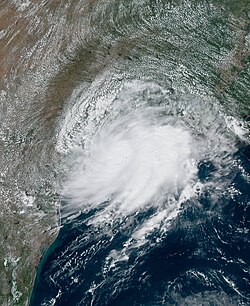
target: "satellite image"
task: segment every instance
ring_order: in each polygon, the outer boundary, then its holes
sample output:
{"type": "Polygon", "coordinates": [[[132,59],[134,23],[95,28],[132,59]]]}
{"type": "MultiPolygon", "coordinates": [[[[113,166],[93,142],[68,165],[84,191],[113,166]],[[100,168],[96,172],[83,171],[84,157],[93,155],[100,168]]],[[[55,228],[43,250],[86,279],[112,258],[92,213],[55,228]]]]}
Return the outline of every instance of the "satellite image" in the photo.
{"type": "Polygon", "coordinates": [[[0,0],[0,282],[0,306],[218,306],[250,306],[250,4],[248,0],[30,0],[0,0]]]}

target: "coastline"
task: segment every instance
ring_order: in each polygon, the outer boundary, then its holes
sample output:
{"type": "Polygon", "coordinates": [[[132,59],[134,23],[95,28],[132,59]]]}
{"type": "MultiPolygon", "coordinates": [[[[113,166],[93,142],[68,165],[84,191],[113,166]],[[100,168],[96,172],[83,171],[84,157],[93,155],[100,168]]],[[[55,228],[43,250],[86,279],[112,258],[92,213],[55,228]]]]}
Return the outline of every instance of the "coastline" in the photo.
{"type": "MultiPolygon", "coordinates": [[[[83,81],[89,83],[93,81],[94,77],[115,61],[130,61],[131,55],[137,44],[137,39],[117,39],[112,47],[105,41],[100,43],[99,38],[89,38],[81,45],[81,36],[79,41],[69,40],[70,33],[76,31],[77,24],[72,25],[73,17],[77,10],[73,3],[69,8],[61,6],[55,1],[43,9],[37,0],[34,4],[19,7],[4,1],[0,6],[4,16],[1,28],[0,47],[5,51],[0,58],[0,92],[2,124],[1,139],[1,158],[0,163],[2,167],[1,182],[2,186],[1,197],[2,210],[0,224],[4,239],[1,246],[0,255],[2,263],[0,274],[3,284],[0,294],[0,305],[26,305],[31,298],[31,291],[35,283],[44,250],[52,248],[59,234],[60,224],[60,196],[58,192],[63,174],[59,167],[64,158],[55,150],[56,139],[61,119],[64,115],[64,108],[74,88],[83,81]],[[34,32],[30,35],[26,35],[37,19],[42,20],[48,12],[55,12],[55,20],[46,20],[47,24],[41,22],[38,27],[40,31],[34,32]],[[60,14],[67,16],[63,24],[54,25],[60,18],[60,14]],[[58,41],[50,40],[48,33],[56,34],[58,41]],[[67,33],[60,32],[60,27],[67,27],[67,33]],[[41,48],[37,48],[42,41],[41,48]]],[[[228,112],[234,114],[235,110],[230,108],[230,101],[236,92],[239,103],[239,112],[243,118],[248,115],[249,107],[247,103],[246,89],[242,87],[241,78],[245,79],[248,73],[250,49],[249,36],[247,32],[249,21],[241,9],[239,22],[232,31],[236,36],[235,47],[216,72],[219,76],[220,82],[213,84],[215,95],[218,95],[219,100],[228,102],[228,112]]],[[[95,7],[95,1],[89,1],[88,6],[83,8],[90,14],[95,7]]]]}

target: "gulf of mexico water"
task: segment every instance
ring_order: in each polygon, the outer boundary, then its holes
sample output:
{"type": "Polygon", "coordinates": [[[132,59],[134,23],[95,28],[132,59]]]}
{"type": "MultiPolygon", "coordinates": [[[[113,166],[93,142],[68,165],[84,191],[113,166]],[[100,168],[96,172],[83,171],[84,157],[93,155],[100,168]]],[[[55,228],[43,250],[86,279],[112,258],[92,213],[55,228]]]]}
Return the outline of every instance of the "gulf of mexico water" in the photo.
{"type": "MultiPolygon", "coordinates": [[[[249,182],[246,178],[250,171],[249,148],[241,148],[235,156],[239,170],[235,171],[226,190],[220,190],[221,196],[215,201],[209,191],[205,191],[194,198],[190,198],[183,202],[183,207],[172,220],[167,221],[168,215],[164,210],[163,216],[157,217],[163,212],[149,205],[142,210],[126,215],[120,214],[116,217],[111,213],[103,219],[96,221],[97,216],[102,215],[104,207],[95,207],[83,212],[72,220],[64,223],[56,240],[44,256],[38,272],[32,298],[31,305],[249,305],[249,207],[248,203],[250,194],[249,182]]],[[[201,162],[198,167],[198,178],[203,182],[208,180],[216,169],[211,162],[201,162]]],[[[170,204],[165,202],[167,212],[170,204]]]]}
{"type": "MultiPolygon", "coordinates": [[[[30,305],[127,305],[248,305],[250,301],[250,244],[249,228],[250,166],[248,113],[239,114],[247,109],[247,100],[243,101],[233,80],[230,63],[239,61],[235,47],[239,38],[232,29],[238,19],[223,7],[207,2],[182,2],[177,4],[161,1],[142,1],[134,3],[120,2],[115,3],[98,3],[92,12],[90,34],[96,56],[93,66],[99,66],[105,49],[110,58],[102,70],[89,80],[84,77],[77,83],[64,107],[57,136],[56,149],[63,159],[62,167],[64,175],[61,185],[61,227],[58,237],[44,255],[38,270],[31,298],[30,305]]],[[[240,82],[241,90],[248,97],[244,82],[240,82]]],[[[243,72],[249,67],[249,62],[245,62],[243,72]]]]}

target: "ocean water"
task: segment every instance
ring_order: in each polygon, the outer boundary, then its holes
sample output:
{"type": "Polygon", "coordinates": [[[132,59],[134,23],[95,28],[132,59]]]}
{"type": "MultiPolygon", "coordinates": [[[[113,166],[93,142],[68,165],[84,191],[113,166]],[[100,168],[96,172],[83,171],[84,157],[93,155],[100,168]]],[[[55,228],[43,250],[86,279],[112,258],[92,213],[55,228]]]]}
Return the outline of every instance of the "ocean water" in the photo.
{"type": "Polygon", "coordinates": [[[160,105],[152,107],[144,96],[144,90],[165,90],[155,85],[132,81],[132,85],[125,84],[114,101],[115,106],[110,114],[104,118],[93,134],[90,128],[90,137],[83,150],[78,147],[69,154],[68,161],[69,173],[64,182],[61,209],[61,228],[57,239],[45,254],[38,271],[30,305],[247,305],[249,301],[249,198],[250,194],[249,181],[250,169],[249,146],[237,139],[229,130],[225,117],[212,109],[207,108],[201,113],[199,109],[201,104],[192,100],[187,108],[187,101],[179,101],[193,114],[197,113],[201,121],[200,125],[192,126],[187,115],[183,117],[165,115],[174,105],[160,105]],[[213,126],[205,126],[205,119],[214,116],[213,126]],[[123,95],[128,103],[123,105],[123,95]],[[134,104],[129,111],[129,103],[134,104]]]}
{"type": "Polygon", "coordinates": [[[222,7],[205,3],[182,2],[178,4],[161,1],[141,1],[131,4],[119,0],[117,5],[107,2],[96,6],[90,38],[99,41],[96,47],[99,54],[93,62],[93,66],[100,64],[101,50],[106,49],[111,58],[103,69],[90,79],[83,77],[73,89],[63,111],[56,139],[56,150],[62,157],[61,170],[64,174],[61,184],[61,227],[57,238],[45,253],[39,266],[30,302],[30,306],[49,305],[117,306],[196,305],[250,305],[250,238],[249,234],[250,206],[250,158],[248,117],[240,115],[240,107],[243,103],[235,87],[234,96],[228,88],[222,95],[221,90],[232,79],[226,73],[222,76],[231,61],[235,60],[232,54],[238,39],[231,27],[238,19],[222,7]]]}
{"type": "MultiPolygon", "coordinates": [[[[56,240],[46,253],[39,269],[30,305],[249,305],[249,299],[249,223],[249,199],[250,193],[249,182],[245,177],[250,174],[249,147],[243,147],[236,152],[235,157],[239,170],[234,172],[226,191],[221,189],[221,197],[215,202],[212,195],[205,192],[192,199],[183,202],[183,207],[169,224],[164,217],[159,220],[152,221],[157,215],[157,209],[150,206],[125,216],[109,217],[94,225],[95,216],[105,208],[92,208],[73,219],[64,223],[56,240]]],[[[209,162],[201,162],[198,167],[198,177],[203,182],[209,180],[216,170],[215,166],[209,162]]]]}

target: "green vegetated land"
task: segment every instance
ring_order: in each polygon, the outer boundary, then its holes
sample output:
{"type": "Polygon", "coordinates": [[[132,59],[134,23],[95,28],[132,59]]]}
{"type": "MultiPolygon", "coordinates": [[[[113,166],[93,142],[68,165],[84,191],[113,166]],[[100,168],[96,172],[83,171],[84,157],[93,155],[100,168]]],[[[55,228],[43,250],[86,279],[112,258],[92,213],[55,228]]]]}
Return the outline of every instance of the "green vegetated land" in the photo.
{"type": "MultiPolygon", "coordinates": [[[[42,37],[49,44],[43,43],[40,47],[45,57],[53,40],[61,39],[56,69],[51,68],[52,63],[48,60],[44,63],[41,57],[39,63],[35,57],[22,62],[23,69],[12,69],[9,78],[3,82],[8,83],[5,89],[7,94],[1,100],[13,107],[0,116],[7,116],[12,123],[9,127],[9,136],[0,142],[1,167],[8,175],[3,175],[0,182],[2,189],[0,202],[4,206],[0,218],[1,243],[0,256],[0,276],[2,283],[0,290],[0,305],[26,305],[31,292],[36,269],[43,252],[55,238],[57,232],[52,230],[56,225],[57,211],[54,206],[58,201],[58,190],[59,174],[55,169],[61,160],[54,147],[64,107],[74,88],[83,82],[91,83],[96,75],[115,63],[124,62],[124,66],[129,65],[140,65],[142,57],[153,56],[156,63],[164,63],[173,78],[169,82],[174,80],[174,76],[181,65],[185,67],[186,74],[178,80],[178,86],[189,87],[191,81],[198,84],[198,90],[212,93],[221,103],[228,114],[239,117],[248,124],[250,113],[249,82],[250,78],[250,1],[147,1],[141,4],[142,8],[124,1],[107,4],[105,15],[100,14],[98,1],[80,1],[72,2],[66,10],[60,1],[50,1],[49,6],[40,6],[39,14],[49,14],[52,19],[65,18],[65,32],[62,36],[52,31],[53,35],[45,36],[55,25],[36,29],[44,32],[42,37]],[[23,214],[16,198],[20,193],[20,189],[27,190],[27,196],[34,196],[36,203],[23,214]],[[70,50],[70,36],[78,31],[79,39],[70,50]],[[33,68],[26,70],[25,65],[32,60],[36,61],[33,68]],[[152,20],[150,26],[143,24],[143,18],[152,20]],[[34,101],[30,108],[24,108],[28,100],[34,101]],[[90,34],[85,37],[83,33],[87,27],[90,34]],[[43,79],[35,78],[36,74],[45,75],[43,79]],[[84,9],[80,11],[74,7],[82,5],[84,9]],[[22,106],[15,109],[15,101],[22,106]],[[124,9],[126,13],[120,14],[119,9],[124,9]],[[19,83],[19,78],[29,81],[19,83]],[[80,26],[88,16],[88,22],[80,26]],[[46,80],[46,72],[51,71],[46,80]],[[14,116],[19,116],[18,124],[14,116]]],[[[15,43],[15,34],[20,28],[17,22],[13,29],[13,40],[15,43]]],[[[31,4],[27,9],[17,14],[24,15],[33,8],[31,4]]],[[[8,11],[8,4],[6,0],[0,5],[8,11]]],[[[30,52],[24,46],[20,52],[30,52]]],[[[3,42],[8,43],[9,38],[3,42]]],[[[2,106],[1,113],[5,110],[2,106]]]]}

